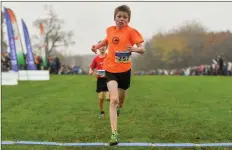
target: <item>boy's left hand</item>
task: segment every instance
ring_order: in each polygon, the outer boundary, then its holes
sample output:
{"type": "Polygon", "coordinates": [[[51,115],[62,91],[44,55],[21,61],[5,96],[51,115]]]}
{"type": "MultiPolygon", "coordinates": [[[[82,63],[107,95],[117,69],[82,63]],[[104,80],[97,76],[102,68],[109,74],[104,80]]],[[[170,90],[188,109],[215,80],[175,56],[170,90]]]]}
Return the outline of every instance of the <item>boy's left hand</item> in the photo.
{"type": "Polygon", "coordinates": [[[133,47],[129,44],[127,44],[126,47],[128,51],[132,52],[133,51],[133,47]]]}

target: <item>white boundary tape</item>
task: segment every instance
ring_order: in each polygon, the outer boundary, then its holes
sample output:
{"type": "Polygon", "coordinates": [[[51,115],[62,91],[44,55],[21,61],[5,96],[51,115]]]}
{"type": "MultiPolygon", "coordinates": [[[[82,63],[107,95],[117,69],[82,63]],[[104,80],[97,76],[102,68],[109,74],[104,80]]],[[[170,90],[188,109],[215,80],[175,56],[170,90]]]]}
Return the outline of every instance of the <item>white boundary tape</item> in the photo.
{"type": "MultiPolygon", "coordinates": [[[[126,146],[131,147],[129,146],[140,147],[138,146],[143,147],[232,147],[232,143],[204,143],[200,144],[188,143],[120,143],[116,146],[126,146]]],[[[51,142],[47,142],[29,141],[2,141],[2,145],[39,145],[44,145],[61,146],[80,146],[78,147],[87,146],[109,146],[109,144],[107,143],[70,143],[65,143],[51,142]]]]}

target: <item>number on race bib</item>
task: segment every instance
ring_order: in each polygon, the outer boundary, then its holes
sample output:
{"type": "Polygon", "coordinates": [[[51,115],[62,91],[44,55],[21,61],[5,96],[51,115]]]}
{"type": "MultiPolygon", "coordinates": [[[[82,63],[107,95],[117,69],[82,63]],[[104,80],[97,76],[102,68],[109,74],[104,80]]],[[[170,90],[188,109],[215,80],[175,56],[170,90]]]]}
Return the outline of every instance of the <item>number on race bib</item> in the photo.
{"type": "Polygon", "coordinates": [[[131,60],[131,53],[129,52],[116,52],[115,57],[115,61],[118,63],[129,63],[131,60]]]}
{"type": "Polygon", "coordinates": [[[101,77],[105,77],[105,70],[97,70],[96,73],[98,75],[101,77]]]}

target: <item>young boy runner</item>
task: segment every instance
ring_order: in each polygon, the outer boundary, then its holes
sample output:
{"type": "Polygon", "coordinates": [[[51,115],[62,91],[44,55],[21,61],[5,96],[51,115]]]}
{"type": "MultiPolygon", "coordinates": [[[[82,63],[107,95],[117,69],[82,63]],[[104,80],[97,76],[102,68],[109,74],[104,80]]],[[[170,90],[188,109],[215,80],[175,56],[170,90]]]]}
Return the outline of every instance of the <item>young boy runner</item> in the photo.
{"type": "MultiPolygon", "coordinates": [[[[99,49],[100,54],[94,58],[92,62],[89,70],[89,74],[92,75],[94,72],[95,70],[97,77],[97,86],[96,91],[98,94],[99,104],[100,110],[100,114],[99,118],[104,118],[105,113],[104,112],[104,94],[105,96],[107,101],[109,101],[109,94],[106,82],[105,73],[105,71],[103,69],[103,62],[107,55],[106,52],[106,46],[104,46],[100,48],[99,49]]],[[[99,44],[101,42],[100,40],[99,44]]]]}
{"type": "Polygon", "coordinates": [[[130,58],[132,52],[143,54],[145,50],[142,46],[142,44],[144,41],[140,33],[135,29],[127,25],[130,21],[131,17],[131,11],[129,7],[125,5],[123,5],[116,8],[114,12],[114,20],[117,26],[112,26],[106,29],[107,35],[105,40],[97,44],[92,46],[92,51],[96,53],[96,50],[103,46],[108,45],[108,52],[107,56],[104,61],[103,66],[104,70],[106,70],[106,74],[107,86],[110,93],[110,120],[112,133],[109,145],[117,145],[119,141],[118,139],[117,126],[117,106],[122,107],[126,94],[126,90],[130,87],[131,67],[132,66],[130,58]],[[136,45],[136,47],[132,46],[136,45]]]}

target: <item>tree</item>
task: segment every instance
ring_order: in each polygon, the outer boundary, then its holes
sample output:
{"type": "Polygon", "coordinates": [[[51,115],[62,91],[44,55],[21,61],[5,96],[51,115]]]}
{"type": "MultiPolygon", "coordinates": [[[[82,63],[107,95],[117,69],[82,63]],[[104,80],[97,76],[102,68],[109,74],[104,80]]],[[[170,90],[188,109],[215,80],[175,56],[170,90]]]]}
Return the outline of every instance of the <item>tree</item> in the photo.
{"type": "Polygon", "coordinates": [[[138,71],[142,71],[140,70],[147,71],[152,70],[160,66],[162,62],[160,61],[159,52],[158,50],[155,50],[153,42],[153,39],[146,41],[144,45],[145,51],[146,52],[142,55],[137,55],[133,57],[132,56],[133,70],[138,71]]]}
{"type": "Polygon", "coordinates": [[[185,37],[188,43],[188,49],[190,50],[191,54],[191,60],[190,65],[196,64],[200,64],[203,63],[202,56],[203,51],[204,53],[204,35],[207,34],[207,30],[201,23],[194,21],[190,21],[192,22],[187,22],[187,23],[180,27],[180,33],[182,33],[185,37]]]}
{"type": "Polygon", "coordinates": [[[207,30],[204,26],[197,22],[193,21],[189,21],[180,26],[179,28],[171,30],[172,31],[164,34],[157,34],[153,37],[155,40],[155,48],[160,50],[160,54],[161,60],[165,63],[164,67],[168,68],[176,66],[183,67],[200,63],[202,62],[201,57],[202,53],[204,50],[204,38],[207,30]]]}
{"type": "Polygon", "coordinates": [[[177,28],[165,33],[157,33],[149,40],[144,44],[146,51],[144,55],[142,56],[135,57],[133,62],[135,70],[144,70],[144,71],[152,69],[156,69],[160,68],[169,69],[183,68],[191,66],[196,66],[204,64],[211,64],[213,59],[218,55],[222,55],[227,61],[232,61],[232,43],[231,45],[232,38],[232,34],[230,31],[222,32],[208,32],[206,28],[201,24],[192,20],[191,22],[187,22],[178,28],[177,28]]]}
{"type": "MultiPolygon", "coordinates": [[[[46,57],[50,55],[52,51],[66,48],[76,43],[72,40],[72,38],[74,35],[75,34],[71,31],[68,31],[62,30],[62,26],[64,25],[64,20],[57,17],[59,16],[57,15],[51,6],[47,6],[47,4],[45,7],[46,17],[42,18],[40,18],[34,21],[33,24],[38,30],[38,34],[39,33],[40,25],[41,22],[44,27],[45,41],[44,45],[45,43],[46,47],[45,49],[46,53],[46,57]]],[[[36,35],[34,35],[33,38],[36,42],[35,46],[34,44],[33,47],[39,49],[40,51],[40,36],[36,35]]]]}

